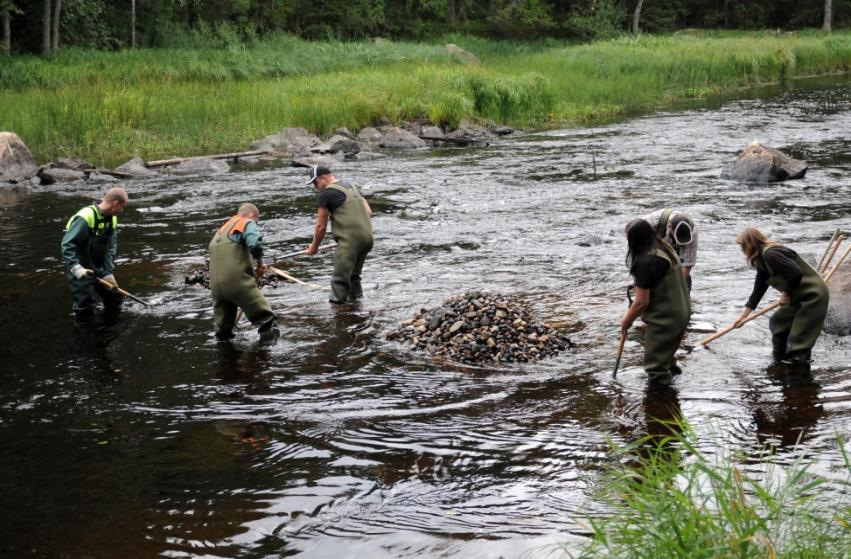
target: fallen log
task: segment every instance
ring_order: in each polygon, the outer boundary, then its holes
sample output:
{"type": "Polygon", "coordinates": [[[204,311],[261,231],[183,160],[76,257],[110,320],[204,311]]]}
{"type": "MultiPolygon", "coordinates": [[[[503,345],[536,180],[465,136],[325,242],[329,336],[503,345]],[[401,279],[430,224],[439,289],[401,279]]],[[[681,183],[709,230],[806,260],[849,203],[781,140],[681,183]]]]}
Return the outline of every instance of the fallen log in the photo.
{"type": "Polygon", "coordinates": [[[422,139],[428,141],[450,143],[465,147],[470,146],[485,147],[489,145],[488,141],[483,139],[465,136],[463,137],[442,137],[418,136],[422,139]]]}
{"type": "Polygon", "coordinates": [[[261,155],[272,153],[270,150],[257,150],[255,151],[250,151],[211,155],[203,156],[198,156],[152,161],[146,162],[147,167],[154,167],[174,165],[179,164],[185,161],[205,158],[212,159],[235,159],[239,157],[243,157],[261,155]]]}

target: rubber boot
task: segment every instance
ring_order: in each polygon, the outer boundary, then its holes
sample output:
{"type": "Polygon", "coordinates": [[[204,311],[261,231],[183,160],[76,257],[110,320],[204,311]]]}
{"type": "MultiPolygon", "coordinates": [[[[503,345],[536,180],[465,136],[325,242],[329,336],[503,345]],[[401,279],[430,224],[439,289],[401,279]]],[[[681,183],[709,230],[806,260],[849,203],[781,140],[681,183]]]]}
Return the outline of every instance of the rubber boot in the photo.
{"type": "Polygon", "coordinates": [[[235,335],[232,330],[223,331],[225,330],[220,330],[215,333],[215,338],[220,342],[224,342],[234,339],[235,335]]]}
{"type": "Polygon", "coordinates": [[[648,377],[651,385],[655,387],[661,387],[670,386],[672,383],[672,376],[670,372],[652,371],[647,371],[648,377]]]}
{"type": "Polygon", "coordinates": [[[258,329],[261,341],[268,342],[276,340],[280,335],[280,331],[277,324],[275,320],[270,320],[258,329]]]}
{"type": "Polygon", "coordinates": [[[788,331],[784,332],[778,333],[772,335],[773,356],[776,361],[782,361],[786,356],[786,350],[789,333],[788,331]]]}

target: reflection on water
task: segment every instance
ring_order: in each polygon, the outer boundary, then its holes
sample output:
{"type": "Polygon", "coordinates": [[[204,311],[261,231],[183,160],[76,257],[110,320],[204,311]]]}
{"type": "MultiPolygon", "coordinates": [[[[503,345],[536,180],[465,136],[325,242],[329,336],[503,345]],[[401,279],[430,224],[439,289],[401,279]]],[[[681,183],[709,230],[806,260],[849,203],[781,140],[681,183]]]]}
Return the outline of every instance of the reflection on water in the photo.
{"type": "MultiPolygon", "coordinates": [[[[361,184],[375,211],[376,248],[365,266],[365,302],[341,310],[327,304],[327,293],[289,284],[265,290],[281,320],[282,338],[260,345],[254,328],[241,327],[233,344],[215,343],[209,292],[182,284],[185,269],[203,263],[212,231],[244,200],[258,203],[271,256],[306,247],[313,229],[313,202],[300,170],[284,167],[240,171],[213,178],[156,177],[126,183],[133,201],[123,216],[117,275],[123,287],[158,304],[147,309],[128,302],[118,324],[74,328],[58,247],[62,225],[95,191],[87,185],[56,193],[47,189],[0,203],[1,314],[8,342],[0,345],[0,429],[5,444],[0,468],[0,491],[13,506],[0,507],[0,551],[4,556],[139,557],[331,556],[352,557],[515,556],[579,534],[599,470],[613,459],[607,442],[669,435],[672,419],[682,416],[701,434],[720,424],[735,445],[750,452],[769,440],[782,460],[797,441],[827,476],[840,462],[833,435],[845,433],[851,416],[851,350],[847,339],[824,335],[815,348],[812,375],[796,376],[772,367],[767,323],[758,321],[703,349],[695,343],[705,332],[690,333],[681,360],[684,371],[668,389],[647,387],[638,339],[629,341],[617,380],[610,377],[625,289],[623,226],[632,218],[671,203],[689,210],[702,228],[694,294],[695,323],[719,326],[734,320],[754,280],[733,240],[743,225],[754,224],[803,253],[817,258],[835,228],[851,229],[847,185],[851,100],[846,82],[829,86],[761,93],[762,98],[649,116],[611,125],[531,135],[480,149],[439,150],[346,165],[337,174],[361,184]],[[473,287],[521,296],[546,321],[563,326],[580,349],[531,366],[474,367],[437,362],[384,339],[383,332],[403,318],[473,287]],[[719,170],[755,137],[812,163],[806,179],[792,183],[742,186],[718,180],[719,170]]],[[[286,270],[307,282],[329,283],[331,255],[289,260],[286,270]]]]}

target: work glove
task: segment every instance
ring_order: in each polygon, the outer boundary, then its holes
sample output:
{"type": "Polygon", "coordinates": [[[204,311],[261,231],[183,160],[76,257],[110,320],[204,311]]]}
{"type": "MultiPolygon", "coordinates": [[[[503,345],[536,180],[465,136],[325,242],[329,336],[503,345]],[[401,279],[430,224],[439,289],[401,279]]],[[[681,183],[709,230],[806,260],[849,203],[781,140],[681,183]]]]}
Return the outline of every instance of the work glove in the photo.
{"type": "Polygon", "coordinates": [[[102,278],[103,280],[112,284],[114,288],[118,287],[117,281],[114,276],[113,274],[108,274],[102,278]]]}
{"type": "Polygon", "coordinates": [[[88,269],[79,264],[75,264],[71,269],[71,273],[78,279],[88,278],[94,276],[95,273],[94,270],[88,269]]]}

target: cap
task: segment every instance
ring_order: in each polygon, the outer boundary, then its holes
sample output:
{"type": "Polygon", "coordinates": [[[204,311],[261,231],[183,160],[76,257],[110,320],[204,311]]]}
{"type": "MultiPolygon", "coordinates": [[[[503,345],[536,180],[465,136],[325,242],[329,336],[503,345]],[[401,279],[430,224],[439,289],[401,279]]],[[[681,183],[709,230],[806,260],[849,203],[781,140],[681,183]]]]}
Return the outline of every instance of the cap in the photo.
{"type": "Polygon", "coordinates": [[[313,166],[310,171],[309,176],[309,180],[305,184],[309,185],[313,184],[318,177],[331,174],[330,168],[323,166],[313,166]]]}
{"type": "Polygon", "coordinates": [[[693,225],[691,221],[688,217],[682,215],[678,215],[671,218],[671,222],[670,223],[674,240],[677,245],[690,245],[693,241],[693,233],[692,231],[693,225]]]}

